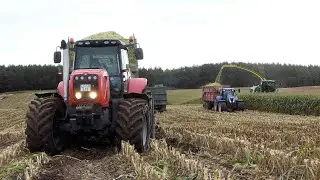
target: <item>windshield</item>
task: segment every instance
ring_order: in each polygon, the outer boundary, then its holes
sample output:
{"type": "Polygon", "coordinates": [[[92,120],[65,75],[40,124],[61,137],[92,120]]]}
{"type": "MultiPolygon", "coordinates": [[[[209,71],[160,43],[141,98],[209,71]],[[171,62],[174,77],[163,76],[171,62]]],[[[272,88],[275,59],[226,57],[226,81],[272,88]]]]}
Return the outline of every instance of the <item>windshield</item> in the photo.
{"type": "Polygon", "coordinates": [[[273,81],[264,81],[263,84],[265,84],[269,86],[274,86],[275,84],[275,82],[273,81]]]}
{"type": "Polygon", "coordinates": [[[224,95],[229,95],[227,94],[234,96],[235,92],[233,89],[224,89],[223,92],[224,95]]]}
{"type": "Polygon", "coordinates": [[[109,46],[107,47],[77,47],[76,51],[76,55],[74,69],[106,69],[109,74],[119,74],[120,72],[119,62],[118,55],[118,47],[116,46],[109,46]]]}

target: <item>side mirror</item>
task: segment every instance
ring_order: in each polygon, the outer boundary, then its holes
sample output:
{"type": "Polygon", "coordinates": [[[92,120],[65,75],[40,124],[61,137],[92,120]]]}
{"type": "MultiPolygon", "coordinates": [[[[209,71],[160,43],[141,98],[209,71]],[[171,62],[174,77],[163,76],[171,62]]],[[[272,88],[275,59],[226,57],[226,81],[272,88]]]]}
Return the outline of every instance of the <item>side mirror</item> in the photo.
{"type": "Polygon", "coordinates": [[[66,49],[67,45],[67,44],[65,40],[62,40],[61,43],[61,47],[59,48],[63,49],[66,49]]]}
{"type": "Polygon", "coordinates": [[[61,61],[61,52],[60,51],[56,51],[55,53],[54,51],[54,63],[60,63],[61,61]]]}
{"type": "Polygon", "coordinates": [[[137,60],[142,60],[143,58],[143,52],[142,48],[135,48],[134,51],[135,56],[137,60]]]}

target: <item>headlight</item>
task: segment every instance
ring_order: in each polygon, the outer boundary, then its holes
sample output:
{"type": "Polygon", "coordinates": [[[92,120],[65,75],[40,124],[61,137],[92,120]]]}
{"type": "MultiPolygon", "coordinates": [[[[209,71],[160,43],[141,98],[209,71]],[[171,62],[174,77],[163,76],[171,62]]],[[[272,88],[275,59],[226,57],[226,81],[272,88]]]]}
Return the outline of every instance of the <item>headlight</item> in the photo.
{"type": "Polygon", "coordinates": [[[88,80],[91,80],[93,78],[90,76],[88,76],[88,80]]]}
{"type": "Polygon", "coordinates": [[[80,92],[77,92],[76,91],[75,96],[77,99],[81,99],[82,95],[80,92]]]}
{"type": "Polygon", "coordinates": [[[91,99],[95,99],[97,97],[97,93],[95,92],[90,92],[89,95],[91,99]]]}
{"type": "Polygon", "coordinates": [[[79,80],[79,77],[77,76],[75,76],[75,80],[79,80]]]}

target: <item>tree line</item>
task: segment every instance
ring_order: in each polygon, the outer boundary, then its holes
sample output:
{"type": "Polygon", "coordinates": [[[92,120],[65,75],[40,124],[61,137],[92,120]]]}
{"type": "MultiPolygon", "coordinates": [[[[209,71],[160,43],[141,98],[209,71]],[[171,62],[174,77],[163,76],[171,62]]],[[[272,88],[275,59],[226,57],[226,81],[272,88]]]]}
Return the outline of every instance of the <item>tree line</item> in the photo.
{"type": "MultiPolygon", "coordinates": [[[[57,83],[61,80],[61,76],[58,76],[58,67],[53,65],[30,65],[26,66],[18,65],[12,65],[8,66],[0,66],[0,92],[18,91],[27,90],[39,90],[56,89],[57,83]]],[[[148,78],[149,86],[151,86],[158,84],[162,84],[170,88],[198,88],[206,84],[214,81],[222,65],[229,63],[212,63],[189,67],[183,67],[175,69],[149,68],[140,68],[139,73],[140,77],[148,78]]],[[[234,64],[246,67],[257,72],[267,79],[271,79],[276,80],[279,87],[286,87],[307,86],[320,85],[320,67],[310,65],[308,66],[285,64],[248,63],[232,63],[234,64]]],[[[236,87],[246,87],[256,85],[260,83],[260,79],[249,72],[233,68],[225,68],[222,73],[220,84],[227,84],[236,87]]]]}

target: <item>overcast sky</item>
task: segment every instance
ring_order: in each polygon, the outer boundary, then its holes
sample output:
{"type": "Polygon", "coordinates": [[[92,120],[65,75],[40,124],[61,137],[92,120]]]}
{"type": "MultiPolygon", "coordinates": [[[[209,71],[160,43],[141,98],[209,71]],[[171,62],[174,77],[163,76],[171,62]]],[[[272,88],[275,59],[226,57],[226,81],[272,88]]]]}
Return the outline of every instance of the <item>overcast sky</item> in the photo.
{"type": "Polygon", "coordinates": [[[0,54],[0,64],[53,64],[53,52],[62,39],[67,39],[68,36],[80,39],[92,34],[105,31],[115,31],[128,38],[134,32],[144,51],[145,58],[139,64],[145,67],[155,67],[172,68],[197,64],[221,62],[225,61],[232,62],[273,62],[299,64],[313,64],[320,65],[320,1],[302,0],[298,1],[292,0],[236,0],[232,1],[212,0],[156,0],[129,0],[125,1],[93,0],[0,0],[0,54]]]}

